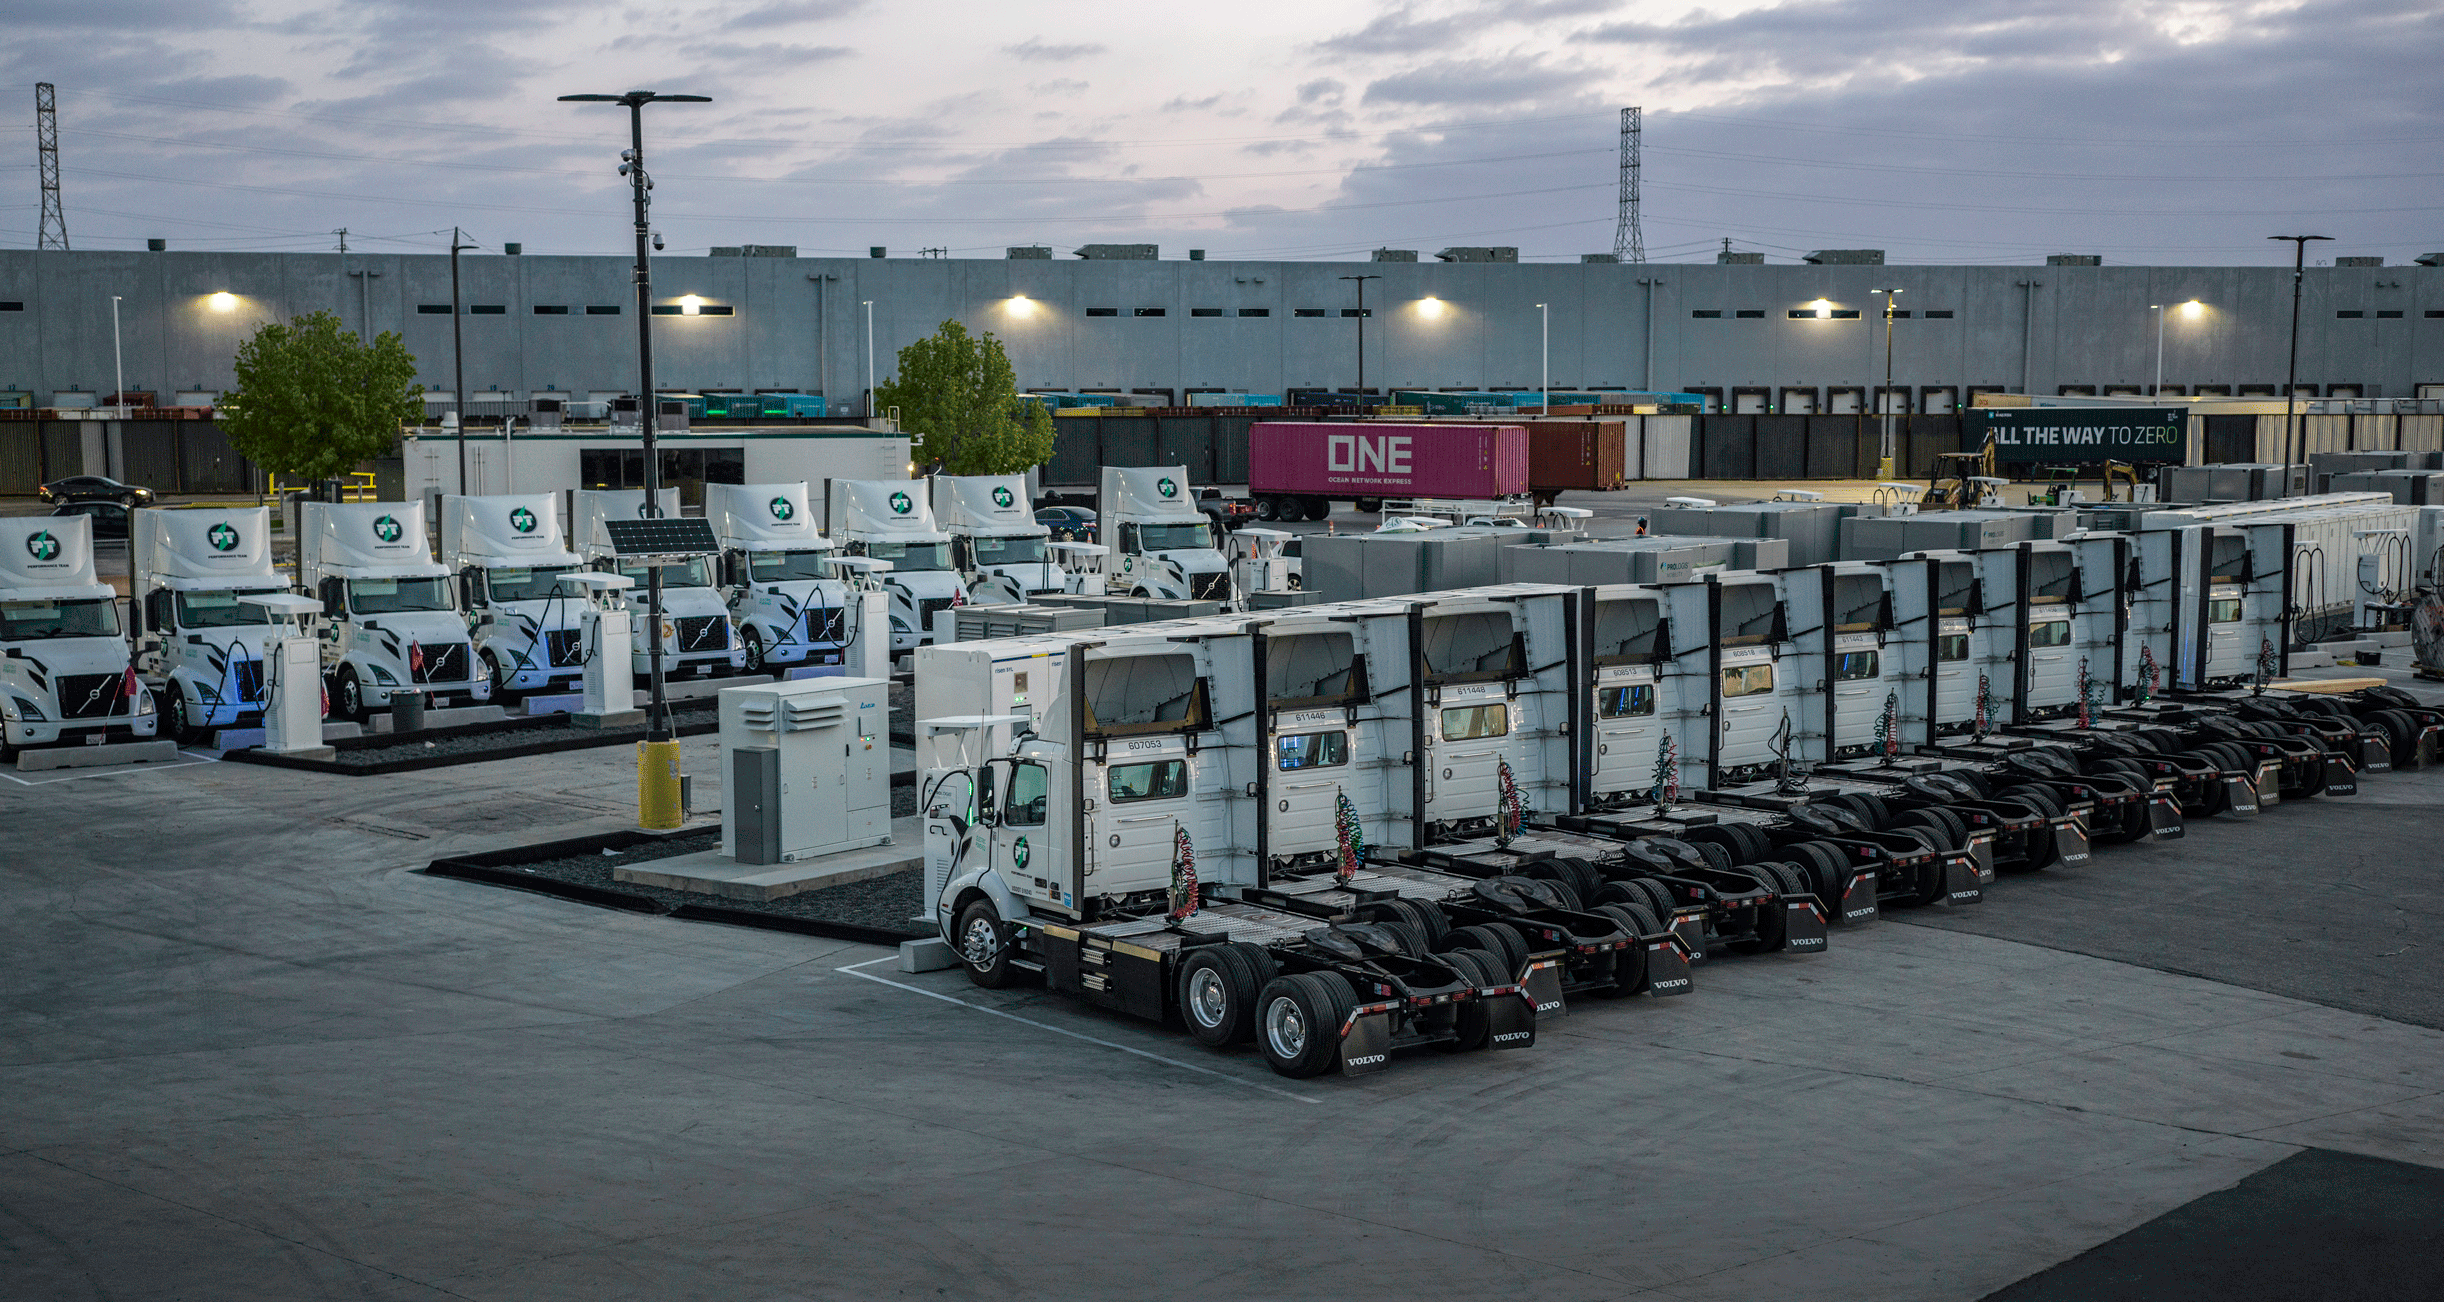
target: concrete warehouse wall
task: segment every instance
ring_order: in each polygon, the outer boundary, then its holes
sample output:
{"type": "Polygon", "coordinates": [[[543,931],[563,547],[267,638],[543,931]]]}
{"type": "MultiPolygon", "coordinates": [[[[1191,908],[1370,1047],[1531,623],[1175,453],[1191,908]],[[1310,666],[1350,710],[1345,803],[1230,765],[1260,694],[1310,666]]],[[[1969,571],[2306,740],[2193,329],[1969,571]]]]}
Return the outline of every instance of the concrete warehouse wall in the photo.
{"type": "MultiPolygon", "coordinates": [[[[1737,266],[1694,264],[1388,264],[666,257],[655,262],[657,303],[694,295],[732,314],[654,317],[658,386],[675,389],[795,389],[825,392],[845,414],[860,414],[868,366],[863,301],[872,300],[876,375],[887,376],[897,349],[952,316],[1006,340],[1022,387],[1281,390],[1355,383],[1358,322],[1338,315],[1356,300],[1343,275],[1367,272],[1366,377],[1369,387],[1534,387],[1540,379],[1538,302],[1551,305],[1551,377],[1555,385],[1736,389],[1881,384],[1885,372],[1878,286],[1902,287],[1893,356],[1896,384],[2056,392],[2060,385],[2149,385],[2155,374],[2155,303],[2204,302],[2203,316],[2166,320],[2163,374],[2167,385],[2280,385],[2285,372],[2290,280],[2288,268],[1737,266]],[[1821,299],[1858,319],[1790,319],[1821,299]]],[[[450,303],[448,258],[439,255],[84,252],[0,251],[1,378],[46,406],[58,391],[113,387],[110,295],[120,295],[127,386],[162,394],[227,389],[231,352],[255,322],[329,308],[354,329],[401,330],[430,387],[451,388],[450,315],[418,312],[418,305],[450,303]],[[234,295],[230,311],[213,310],[214,293],[234,295]]],[[[480,255],[462,260],[463,302],[501,310],[463,318],[469,391],[617,393],[633,385],[636,330],[625,258],[480,255]]],[[[2360,396],[2413,397],[2420,384],[2444,384],[2444,270],[2410,267],[2310,269],[2305,283],[2300,366],[2302,383],[2362,386],[2360,396]]]]}

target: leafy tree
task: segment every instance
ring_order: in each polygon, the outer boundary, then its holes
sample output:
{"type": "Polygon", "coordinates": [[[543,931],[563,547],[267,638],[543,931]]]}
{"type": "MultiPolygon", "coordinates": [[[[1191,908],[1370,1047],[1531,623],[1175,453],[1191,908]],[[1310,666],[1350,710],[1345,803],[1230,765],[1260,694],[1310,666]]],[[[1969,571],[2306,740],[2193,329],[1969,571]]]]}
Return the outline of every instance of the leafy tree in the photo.
{"type": "Polygon", "coordinates": [[[1017,399],[1015,373],[1000,342],[990,333],[971,336],[960,322],[948,319],[934,333],[899,350],[897,374],[877,387],[877,408],[898,407],[902,428],[915,436],[917,460],[955,474],[1017,474],[1045,462],[1052,456],[1054,433],[1050,414],[1038,403],[1017,399]]]}
{"type": "Polygon", "coordinates": [[[238,348],[234,363],[238,389],[225,397],[218,423],[241,454],[273,474],[316,480],[340,477],[370,458],[387,454],[397,442],[401,425],[422,418],[422,398],[414,383],[417,366],[396,332],[383,332],[367,347],[330,312],[316,311],[285,324],[265,322],[238,348]]]}

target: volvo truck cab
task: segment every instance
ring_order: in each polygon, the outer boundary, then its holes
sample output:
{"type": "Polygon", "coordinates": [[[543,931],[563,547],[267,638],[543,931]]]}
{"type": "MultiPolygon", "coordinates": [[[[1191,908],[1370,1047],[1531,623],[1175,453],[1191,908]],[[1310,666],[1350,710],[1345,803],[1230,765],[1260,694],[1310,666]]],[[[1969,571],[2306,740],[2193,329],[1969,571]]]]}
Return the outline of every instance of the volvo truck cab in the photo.
{"type": "Polygon", "coordinates": [[[1909,690],[1899,649],[1889,646],[1895,627],[1895,604],[1886,567],[1866,562],[1840,562],[1781,572],[1797,654],[1793,665],[1802,701],[1802,733],[1810,739],[1812,759],[1842,759],[1900,752],[1902,699],[1909,690]]]}
{"type": "Polygon", "coordinates": [[[0,518],[0,760],[28,746],[95,744],[154,737],[158,724],[153,697],[134,673],[115,592],[96,578],[89,516],[0,518]]]}
{"type": "Polygon", "coordinates": [[[1236,600],[1226,560],[1215,536],[1211,518],[1199,509],[1184,467],[1129,468],[1104,466],[1101,477],[1097,516],[1103,542],[1111,551],[1100,560],[1108,591],[1120,594],[1165,599],[1236,600]]]}
{"type": "Polygon", "coordinates": [[[849,555],[887,562],[891,567],[881,578],[891,597],[889,622],[894,653],[933,643],[933,615],[966,603],[966,590],[953,561],[950,534],[939,528],[922,483],[903,480],[834,480],[827,481],[828,533],[849,555]]]}
{"type": "Polygon", "coordinates": [[[1090,544],[1052,541],[1050,527],[1037,523],[1029,506],[1024,476],[936,476],[930,482],[932,505],[938,524],[950,534],[954,562],[965,586],[967,602],[978,604],[1027,604],[1044,595],[1072,593],[1102,594],[1102,575],[1075,572],[1069,567],[1083,556],[1101,555],[1103,548],[1090,544]]]}
{"type": "Polygon", "coordinates": [[[1485,837],[1505,838],[1532,814],[1567,813],[1577,801],[1569,743],[1576,717],[1576,649],[1572,646],[1578,589],[1538,584],[1511,584],[1438,593],[1412,604],[1410,631],[1415,688],[1412,694],[1417,847],[1485,837]]]}
{"type": "Polygon", "coordinates": [[[309,503],[300,503],[299,584],[324,607],[319,627],[323,672],[330,685],[333,708],[344,717],[361,721],[399,692],[421,692],[445,705],[489,701],[492,681],[476,667],[466,617],[460,612],[450,572],[431,557],[422,502],[309,503]]]}
{"type": "Polygon", "coordinates": [[[847,653],[861,610],[852,585],[840,579],[834,560],[835,545],[817,530],[805,482],[747,485],[707,484],[706,512],[720,546],[722,587],[738,629],[745,669],[752,674],[803,667],[821,675],[850,673],[847,653]]]}
{"type": "Polygon", "coordinates": [[[1672,631],[1666,618],[1664,592],[1648,585],[1601,585],[1590,590],[1588,623],[1592,692],[1589,709],[1586,804],[1591,808],[1614,809],[1656,798],[1656,773],[1669,737],[1675,754],[1686,748],[1690,724],[1701,721],[1669,698],[1682,681],[1667,672],[1673,658],[1672,631]]]}
{"type": "Polygon", "coordinates": [[[440,500],[442,563],[455,574],[476,654],[478,672],[490,685],[494,701],[505,704],[531,692],[575,692],[581,682],[586,652],[580,630],[587,594],[570,578],[584,570],[584,561],[570,550],[560,524],[560,504],[553,493],[485,496],[444,495],[440,500]]]}
{"type": "Polygon", "coordinates": [[[142,509],[131,513],[131,592],[135,597],[136,664],[142,680],[155,693],[174,739],[185,745],[200,739],[207,730],[259,725],[262,719],[264,644],[272,628],[265,608],[239,600],[248,593],[287,593],[291,586],[275,572],[269,550],[267,507],[227,509],[142,509]]]}
{"type": "Polygon", "coordinates": [[[1779,584],[1771,573],[1735,572],[1707,576],[1704,581],[1663,586],[1674,629],[1712,629],[1715,638],[1689,646],[1675,639],[1673,664],[1681,706],[1704,714],[1681,764],[1689,787],[1725,786],[1777,775],[1807,759],[1799,732],[1801,711],[1795,667],[1781,663],[1791,649],[1790,622],[1779,584]]]}
{"type": "MultiPolygon", "coordinates": [[[[721,677],[743,668],[744,656],[727,608],[714,584],[714,557],[700,556],[661,567],[663,664],[665,677],[721,677]]],[[[633,584],[617,597],[631,614],[631,673],[638,682],[650,676],[649,569],[640,559],[615,557],[603,520],[642,517],[643,490],[572,490],[570,514],[573,534],[593,568],[629,577],[633,584]]],[[[663,489],[659,504],[661,517],[679,515],[678,490],[663,489]]]]}

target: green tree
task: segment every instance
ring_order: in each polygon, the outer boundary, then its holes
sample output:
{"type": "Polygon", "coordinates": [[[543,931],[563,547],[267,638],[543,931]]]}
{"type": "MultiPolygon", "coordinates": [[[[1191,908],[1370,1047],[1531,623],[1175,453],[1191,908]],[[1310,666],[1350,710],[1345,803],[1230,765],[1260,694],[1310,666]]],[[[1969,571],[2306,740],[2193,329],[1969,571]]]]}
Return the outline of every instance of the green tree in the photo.
{"type": "Polygon", "coordinates": [[[927,466],[937,462],[950,474],[1018,474],[1050,459],[1054,436],[1050,414],[1039,404],[1016,397],[1016,377],[1002,344],[990,333],[971,336],[959,321],[944,321],[936,332],[899,350],[897,374],[877,387],[878,408],[898,407],[902,429],[913,434],[917,461],[927,466]]]}
{"type": "Polygon", "coordinates": [[[414,385],[417,366],[396,332],[383,332],[367,347],[330,312],[316,311],[285,324],[265,322],[237,350],[234,365],[238,387],[224,399],[218,423],[240,453],[270,473],[316,480],[340,477],[370,458],[388,454],[396,444],[402,424],[422,418],[422,397],[414,385]]]}

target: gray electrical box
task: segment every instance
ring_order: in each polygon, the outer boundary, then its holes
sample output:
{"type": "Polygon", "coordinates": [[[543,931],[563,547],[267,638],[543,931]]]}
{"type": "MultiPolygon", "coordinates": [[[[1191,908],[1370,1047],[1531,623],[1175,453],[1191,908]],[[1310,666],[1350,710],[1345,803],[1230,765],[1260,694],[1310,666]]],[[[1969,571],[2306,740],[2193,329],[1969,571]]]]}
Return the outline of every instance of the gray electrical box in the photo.
{"type": "Polygon", "coordinates": [[[767,865],[782,863],[781,821],[779,814],[781,764],[779,748],[766,746],[743,746],[729,751],[730,765],[724,797],[725,827],[735,848],[731,857],[740,864],[767,865]]]}
{"type": "Polygon", "coordinates": [[[841,851],[888,843],[891,839],[888,679],[828,677],[728,688],[719,693],[720,736],[729,777],[754,784],[735,794],[724,793],[723,855],[743,864],[793,863],[841,851]],[[761,808],[749,815],[742,795],[752,798],[761,808]]]}

